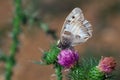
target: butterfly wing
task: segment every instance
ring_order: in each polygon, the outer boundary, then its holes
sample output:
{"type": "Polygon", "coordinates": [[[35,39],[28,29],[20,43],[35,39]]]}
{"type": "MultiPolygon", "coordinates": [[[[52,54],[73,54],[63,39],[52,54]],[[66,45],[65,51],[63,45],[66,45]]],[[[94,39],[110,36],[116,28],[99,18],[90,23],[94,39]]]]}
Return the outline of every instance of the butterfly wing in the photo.
{"type": "Polygon", "coordinates": [[[78,44],[86,42],[92,35],[92,31],[91,24],[86,20],[85,20],[81,9],[80,8],[76,8],[72,10],[72,11],[67,17],[63,25],[61,32],[61,38],[60,39],[62,43],[63,44],[67,43],[68,45],[68,43],[72,46],[74,46],[78,44]]]}

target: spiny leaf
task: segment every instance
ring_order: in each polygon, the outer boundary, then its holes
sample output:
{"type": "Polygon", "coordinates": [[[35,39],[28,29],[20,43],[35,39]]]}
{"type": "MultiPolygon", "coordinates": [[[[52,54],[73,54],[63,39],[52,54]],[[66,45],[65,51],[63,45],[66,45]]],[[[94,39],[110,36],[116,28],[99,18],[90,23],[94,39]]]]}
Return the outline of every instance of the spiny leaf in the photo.
{"type": "Polygon", "coordinates": [[[89,58],[82,58],[80,62],[70,70],[70,73],[68,75],[68,79],[71,80],[90,80],[86,78],[88,78],[88,73],[90,69],[94,67],[98,64],[99,60],[94,58],[95,57],[91,57],[89,58]]]}

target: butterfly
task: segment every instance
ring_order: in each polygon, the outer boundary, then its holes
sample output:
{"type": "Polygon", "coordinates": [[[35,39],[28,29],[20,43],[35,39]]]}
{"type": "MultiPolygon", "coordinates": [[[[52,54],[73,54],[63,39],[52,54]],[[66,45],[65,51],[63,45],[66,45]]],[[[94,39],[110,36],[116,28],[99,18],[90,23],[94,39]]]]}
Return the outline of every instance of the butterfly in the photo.
{"type": "Polygon", "coordinates": [[[84,16],[81,9],[79,8],[74,8],[71,13],[67,16],[63,25],[60,35],[60,39],[58,44],[59,44],[58,46],[63,49],[67,48],[72,47],[85,42],[91,37],[92,37],[92,31],[93,31],[90,23],[85,19],[84,20],[84,16]]]}

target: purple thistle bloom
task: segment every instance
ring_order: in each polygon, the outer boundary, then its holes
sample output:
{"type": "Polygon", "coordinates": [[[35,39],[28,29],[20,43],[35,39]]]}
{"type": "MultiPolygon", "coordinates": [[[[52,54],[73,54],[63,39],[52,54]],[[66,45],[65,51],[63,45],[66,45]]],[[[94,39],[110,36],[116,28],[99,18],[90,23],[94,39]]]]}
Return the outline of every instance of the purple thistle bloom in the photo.
{"type": "Polygon", "coordinates": [[[69,49],[65,49],[61,51],[57,58],[58,58],[58,63],[66,68],[70,68],[71,67],[78,61],[79,57],[78,53],[76,51],[69,49]]]}

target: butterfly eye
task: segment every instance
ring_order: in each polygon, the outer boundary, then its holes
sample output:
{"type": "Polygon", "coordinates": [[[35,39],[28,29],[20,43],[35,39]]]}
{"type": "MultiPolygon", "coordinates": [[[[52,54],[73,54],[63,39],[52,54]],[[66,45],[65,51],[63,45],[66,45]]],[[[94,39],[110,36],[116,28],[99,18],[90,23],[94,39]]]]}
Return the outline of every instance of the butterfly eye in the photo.
{"type": "Polygon", "coordinates": [[[72,16],[72,19],[76,18],[74,17],[76,16],[72,16]]]}

